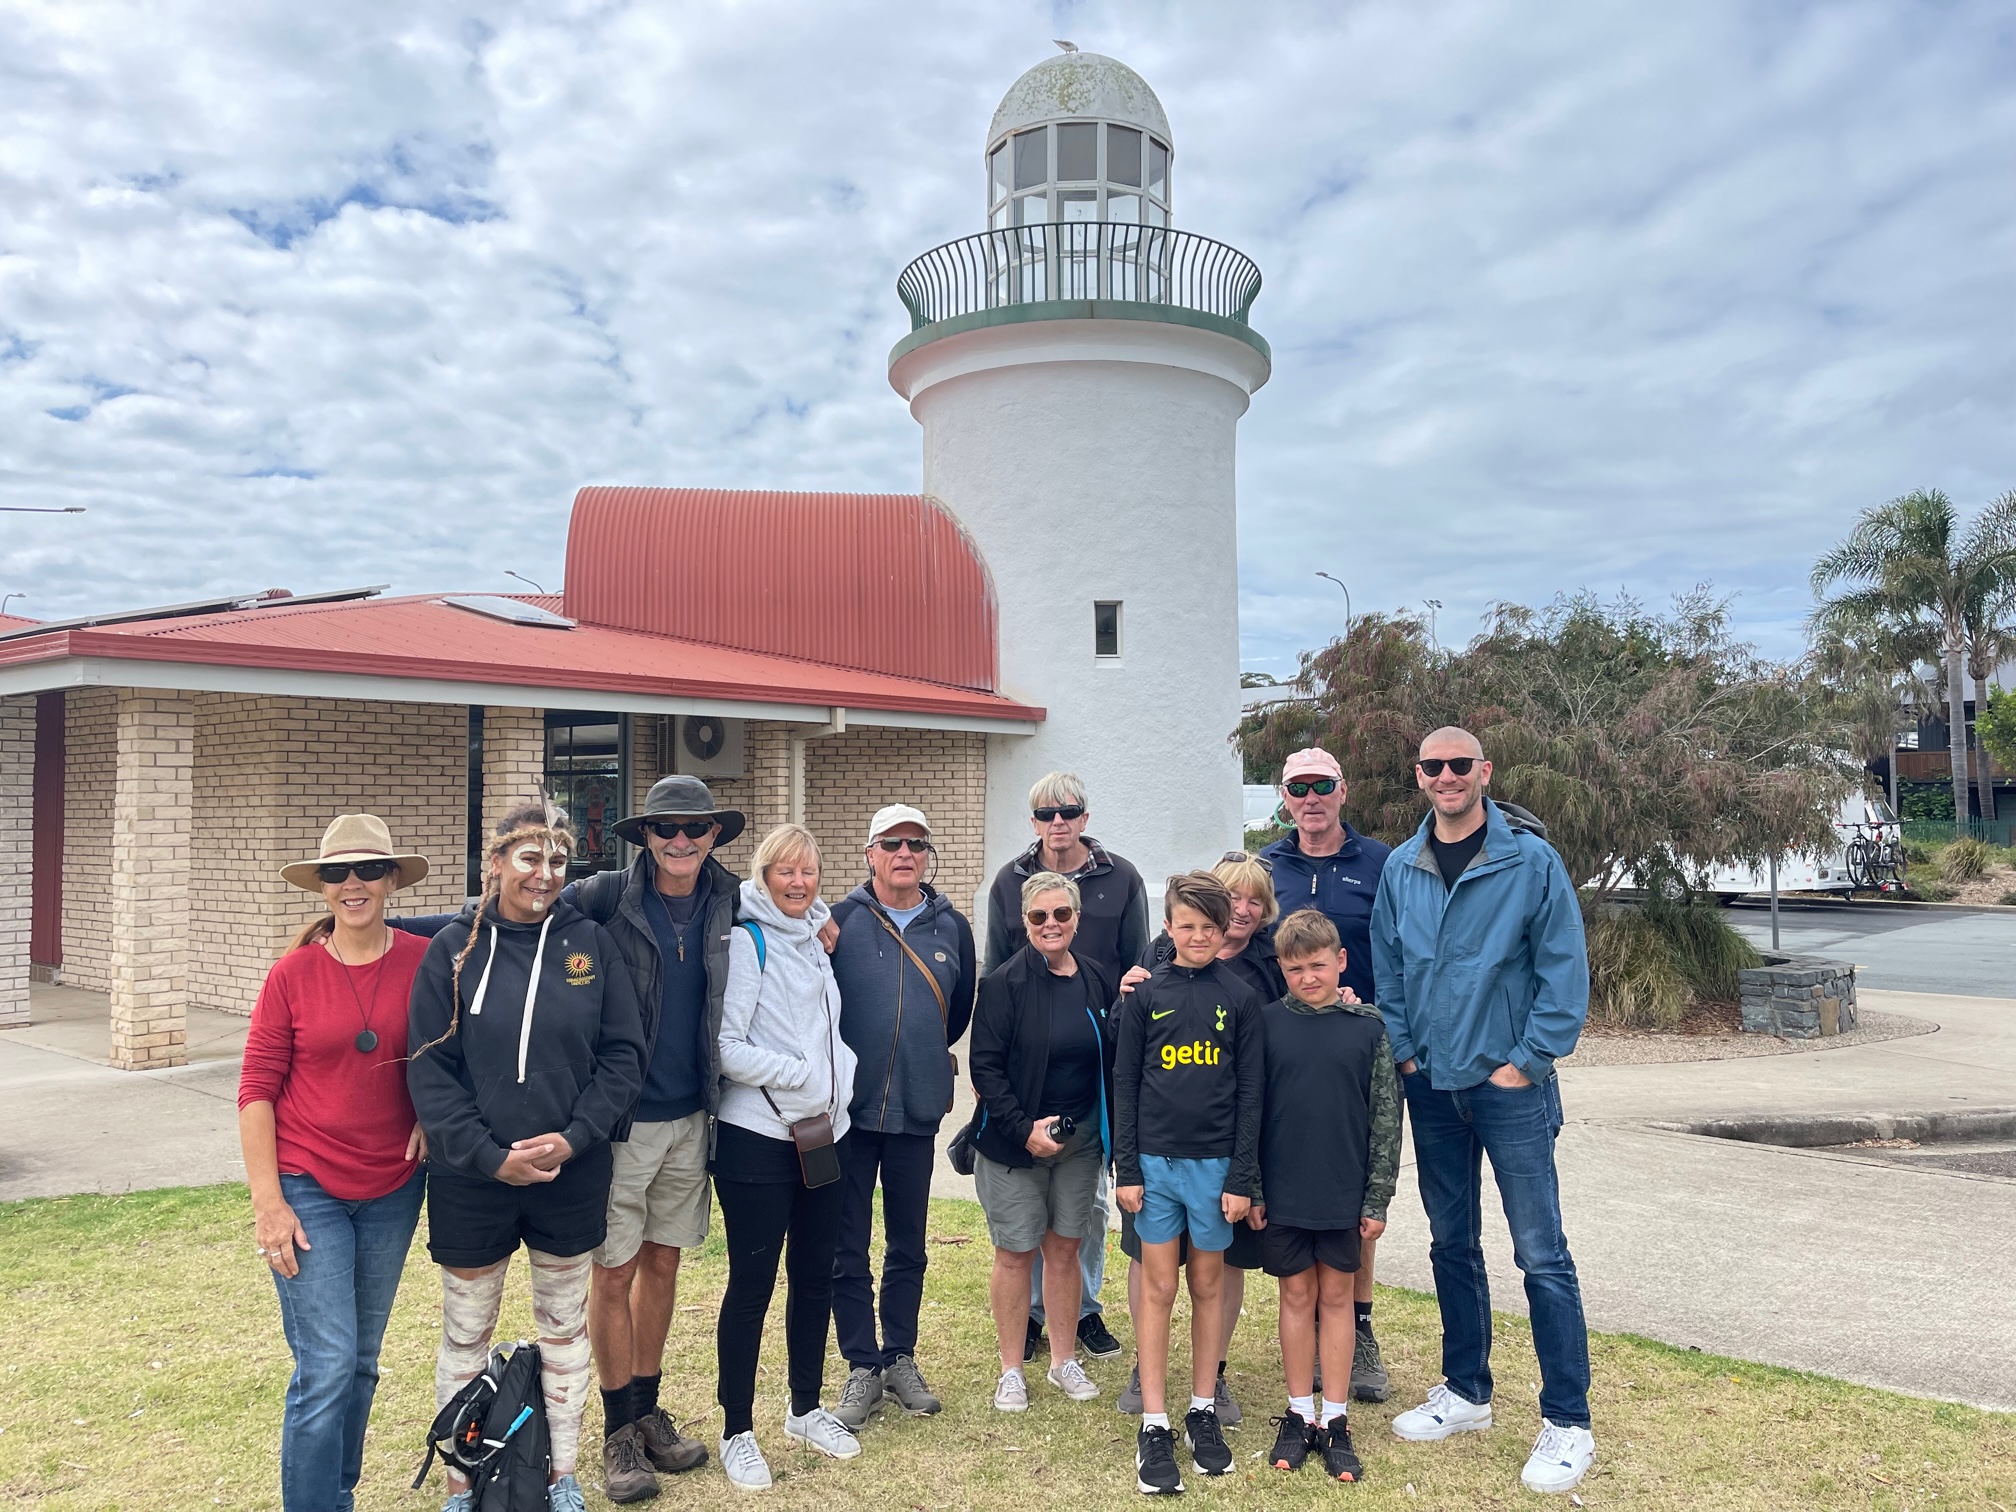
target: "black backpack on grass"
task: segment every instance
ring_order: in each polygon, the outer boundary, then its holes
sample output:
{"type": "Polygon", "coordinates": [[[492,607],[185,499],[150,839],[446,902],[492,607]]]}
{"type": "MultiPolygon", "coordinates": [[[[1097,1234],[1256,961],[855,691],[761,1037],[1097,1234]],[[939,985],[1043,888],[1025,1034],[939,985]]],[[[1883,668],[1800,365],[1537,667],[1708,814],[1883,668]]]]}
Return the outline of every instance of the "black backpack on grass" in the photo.
{"type": "Polygon", "coordinates": [[[536,1344],[521,1341],[494,1351],[485,1371],[462,1387],[438,1413],[428,1432],[426,1456],[412,1486],[418,1490],[424,1483],[437,1452],[445,1463],[470,1480],[473,1491],[473,1512],[547,1512],[550,1441],[543,1401],[540,1351],[536,1344]]]}

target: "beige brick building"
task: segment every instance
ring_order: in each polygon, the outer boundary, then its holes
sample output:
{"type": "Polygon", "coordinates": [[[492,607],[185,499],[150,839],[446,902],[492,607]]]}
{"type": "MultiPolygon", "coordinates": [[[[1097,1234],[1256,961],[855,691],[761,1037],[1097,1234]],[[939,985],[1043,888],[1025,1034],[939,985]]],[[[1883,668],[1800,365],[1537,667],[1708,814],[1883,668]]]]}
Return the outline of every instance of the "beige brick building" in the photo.
{"type": "MultiPolygon", "coordinates": [[[[989,742],[1028,735],[1044,713],[982,687],[922,677],[910,639],[937,635],[992,654],[992,609],[983,592],[929,606],[882,657],[855,594],[831,592],[831,561],[818,552],[778,573],[779,587],[827,604],[791,626],[721,624],[717,641],[664,633],[652,595],[582,545],[578,515],[565,596],[383,599],[363,591],[316,600],[258,598],[79,624],[0,628],[0,835],[33,865],[0,878],[0,1024],[25,1021],[31,976],[108,994],[114,1064],[143,1069],[182,1062],[189,1006],[249,1014],[269,965],[321,903],[279,879],[281,865],[310,855],[334,815],[364,810],[385,818],[398,845],[429,856],[431,876],[398,898],[404,912],[458,909],[475,883],[470,864],[481,832],[509,806],[547,791],[604,840],[602,865],[627,861],[607,824],[637,807],[657,777],[678,769],[705,777],[721,805],[746,811],[749,831],[720,857],[738,875],[763,832],[799,814],[821,841],[829,900],[861,881],[867,820],[882,803],[908,801],[931,815],[940,858],[934,884],[969,914],[991,868],[984,850],[989,742]]],[[[872,498],[876,527],[892,535],[940,528],[928,500],[872,498]]]]}

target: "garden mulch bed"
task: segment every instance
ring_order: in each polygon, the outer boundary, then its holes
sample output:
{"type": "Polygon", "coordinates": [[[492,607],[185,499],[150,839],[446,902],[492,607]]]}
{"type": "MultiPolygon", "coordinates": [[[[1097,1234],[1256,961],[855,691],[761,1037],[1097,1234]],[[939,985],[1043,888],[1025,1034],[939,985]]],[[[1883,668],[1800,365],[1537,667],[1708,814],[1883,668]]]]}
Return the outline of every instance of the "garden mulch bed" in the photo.
{"type": "Polygon", "coordinates": [[[1934,1032],[1939,1026],[1933,1020],[1863,1009],[1855,1032],[1825,1039],[1783,1040],[1764,1035],[1741,1033],[1738,1004],[1695,1004],[1674,1032],[1615,1027],[1591,1018],[1574,1053],[1558,1064],[1569,1066],[1655,1064],[1747,1058],[1841,1049],[1934,1032]]]}

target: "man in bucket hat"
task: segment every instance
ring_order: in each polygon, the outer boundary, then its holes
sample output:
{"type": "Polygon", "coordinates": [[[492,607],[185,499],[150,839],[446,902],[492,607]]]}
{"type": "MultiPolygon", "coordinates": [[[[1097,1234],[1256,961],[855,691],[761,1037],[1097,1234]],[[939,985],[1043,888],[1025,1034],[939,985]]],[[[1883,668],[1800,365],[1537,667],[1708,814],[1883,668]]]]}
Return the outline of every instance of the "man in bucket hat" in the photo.
{"type": "Polygon", "coordinates": [[[647,1038],[646,1078],[630,1125],[615,1134],[606,1242],[596,1254],[590,1289],[589,1330],[605,1411],[604,1477],[610,1500],[627,1503],[656,1495],[658,1474],[691,1470],[707,1457],[702,1443],[679,1433],[657,1396],[682,1254],[705,1241],[711,1193],[706,1169],[709,1116],[715,1111],[719,1076],[718,1037],[739,882],[710,853],[741,835],[747,821],[740,811],[718,809],[706,784],[692,776],[667,776],[652,786],[642,813],[616,822],[614,832],[642,850],[629,869],[599,873],[569,885],[562,897],[607,929],[633,975],[647,1038]]]}

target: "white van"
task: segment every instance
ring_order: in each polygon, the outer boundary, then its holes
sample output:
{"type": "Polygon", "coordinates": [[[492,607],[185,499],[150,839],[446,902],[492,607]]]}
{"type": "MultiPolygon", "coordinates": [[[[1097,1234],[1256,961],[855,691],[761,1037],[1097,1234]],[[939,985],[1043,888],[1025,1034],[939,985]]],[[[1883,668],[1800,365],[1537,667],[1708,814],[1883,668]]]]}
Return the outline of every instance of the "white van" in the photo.
{"type": "MultiPolygon", "coordinates": [[[[1902,891],[1905,875],[1901,825],[1883,797],[1852,792],[1843,802],[1833,824],[1837,843],[1832,850],[1816,855],[1789,855],[1779,858],[1777,883],[1780,893],[1902,891]]],[[[1726,902],[1749,893],[1767,893],[1771,884],[1767,866],[1716,867],[1707,874],[1703,888],[1726,902]]]]}

